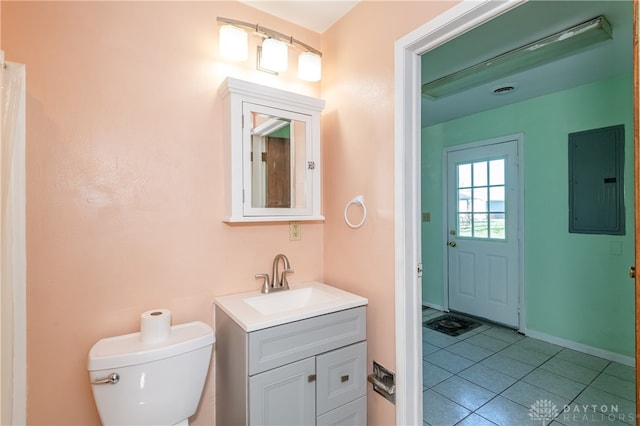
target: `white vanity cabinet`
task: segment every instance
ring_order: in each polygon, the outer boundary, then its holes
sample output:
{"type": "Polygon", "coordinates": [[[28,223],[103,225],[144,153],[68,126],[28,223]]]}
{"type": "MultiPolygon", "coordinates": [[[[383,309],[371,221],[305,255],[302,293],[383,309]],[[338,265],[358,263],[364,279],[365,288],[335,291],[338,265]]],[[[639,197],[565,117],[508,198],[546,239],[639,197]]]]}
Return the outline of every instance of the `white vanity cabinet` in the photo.
{"type": "Polygon", "coordinates": [[[366,308],[362,306],[250,332],[245,331],[221,309],[216,306],[216,403],[217,425],[366,425],[366,308]]]}

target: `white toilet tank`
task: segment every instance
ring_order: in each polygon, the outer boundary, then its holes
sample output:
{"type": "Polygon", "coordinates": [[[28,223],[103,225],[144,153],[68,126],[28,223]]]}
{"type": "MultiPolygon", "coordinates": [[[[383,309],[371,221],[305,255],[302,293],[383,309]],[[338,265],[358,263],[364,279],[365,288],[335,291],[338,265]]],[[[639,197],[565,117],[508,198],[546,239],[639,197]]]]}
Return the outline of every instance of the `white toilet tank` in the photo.
{"type": "Polygon", "coordinates": [[[88,367],[95,401],[103,425],[165,425],[188,424],[188,418],[196,412],[200,400],[210,363],[212,347],[215,337],[212,328],[203,322],[191,322],[172,326],[170,336],[165,342],[152,344],[140,342],[140,332],[99,340],[89,352],[88,367]],[[110,376],[115,383],[96,384],[96,382],[109,381],[110,376]]]}

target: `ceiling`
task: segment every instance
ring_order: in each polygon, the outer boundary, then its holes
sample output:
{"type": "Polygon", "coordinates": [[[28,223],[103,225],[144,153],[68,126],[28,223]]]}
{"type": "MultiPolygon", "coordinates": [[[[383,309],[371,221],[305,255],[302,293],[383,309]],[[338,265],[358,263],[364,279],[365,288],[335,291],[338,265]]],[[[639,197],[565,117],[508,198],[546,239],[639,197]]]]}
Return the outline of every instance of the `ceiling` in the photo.
{"type": "Polygon", "coordinates": [[[318,33],[322,33],[326,30],[357,4],[359,0],[290,0],[286,1],[270,0],[239,0],[242,2],[265,12],[314,31],[318,33]]]}
{"type": "MultiPolygon", "coordinates": [[[[422,55],[422,81],[426,82],[483,61],[601,15],[605,16],[613,28],[613,39],[560,60],[433,101],[423,96],[422,104],[422,125],[426,126],[506,105],[632,71],[632,0],[558,0],[552,1],[532,0],[422,55]],[[493,89],[505,85],[512,85],[517,89],[504,95],[493,95],[493,89]]],[[[251,6],[321,34],[356,5],[359,0],[239,0],[251,6]]]]}
{"type": "Polygon", "coordinates": [[[478,63],[601,15],[609,21],[613,30],[613,40],[609,40],[559,60],[475,87],[460,93],[434,100],[423,97],[422,108],[422,122],[424,126],[445,121],[588,83],[632,71],[632,1],[578,1],[530,1],[438,47],[422,55],[422,81],[426,82],[478,63]],[[495,95],[492,90],[505,85],[515,86],[517,90],[501,95],[495,95]]]}

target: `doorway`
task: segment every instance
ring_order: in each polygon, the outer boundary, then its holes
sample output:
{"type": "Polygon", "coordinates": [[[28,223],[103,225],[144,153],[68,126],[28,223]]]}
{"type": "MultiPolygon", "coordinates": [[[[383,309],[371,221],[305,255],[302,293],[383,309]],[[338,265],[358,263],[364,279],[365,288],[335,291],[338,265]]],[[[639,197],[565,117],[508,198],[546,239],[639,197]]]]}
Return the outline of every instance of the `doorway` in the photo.
{"type": "Polygon", "coordinates": [[[421,371],[420,327],[416,326],[421,315],[420,307],[415,305],[415,300],[422,300],[422,290],[419,284],[422,267],[419,240],[421,223],[420,210],[420,182],[416,182],[416,176],[420,175],[420,89],[420,55],[508,11],[516,8],[526,2],[486,2],[479,4],[461,3],[396,42],[396,112],[395,134],[396,160],[395,166],[396,174],[396,319],[398,389],[397,424],[419,424],[422,418],[422,402],[419,391],[421,382],[414,377],[416,372],[421,371]]]}

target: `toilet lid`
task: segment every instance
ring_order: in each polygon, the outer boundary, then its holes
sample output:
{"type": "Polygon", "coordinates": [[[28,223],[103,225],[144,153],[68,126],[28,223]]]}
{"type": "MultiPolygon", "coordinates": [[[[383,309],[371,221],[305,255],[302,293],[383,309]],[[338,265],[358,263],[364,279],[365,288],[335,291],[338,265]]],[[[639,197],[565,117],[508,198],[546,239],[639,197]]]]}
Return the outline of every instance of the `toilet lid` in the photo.
{"type": "Polygon", "coordinates": [[[88,371],[94,371],[129,366],[158,360],[184,353],[206,346],[211,345],[215,342],[215,336],[211,327],[203,322],[198,321],[172,326],[170,336],[166,341],[157,343],[142,343],[139,332],[124,335],[101,339],[90,349],[88,360],[88,371]]]}

